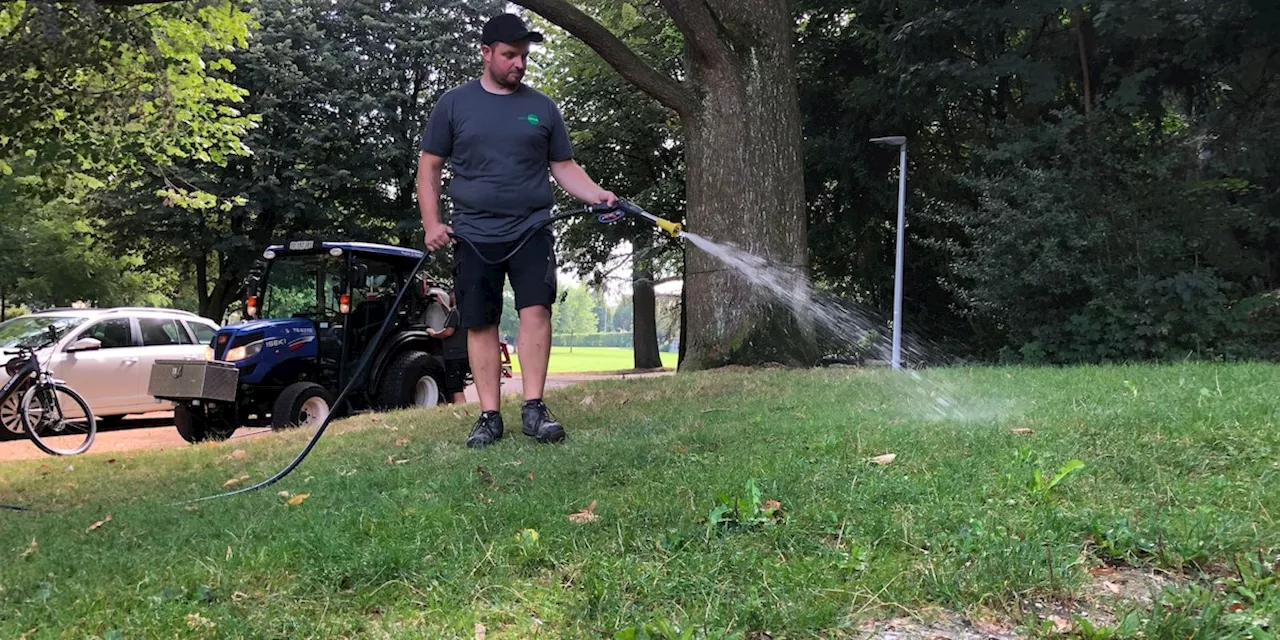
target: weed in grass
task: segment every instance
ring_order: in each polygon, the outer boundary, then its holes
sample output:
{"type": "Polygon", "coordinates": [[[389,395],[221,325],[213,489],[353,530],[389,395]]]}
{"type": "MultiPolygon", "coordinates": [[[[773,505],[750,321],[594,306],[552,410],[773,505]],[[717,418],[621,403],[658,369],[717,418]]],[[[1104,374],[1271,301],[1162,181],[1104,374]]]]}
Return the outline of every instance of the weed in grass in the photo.
{"type": "Polygon", "coordinates": [[[1053,490],[1069,477],[1085,468],[1085,462],[1076,458],[1061,465],[1051,478],[1041,469],[1042,456],[1028,447],[1021,447],[1015,452],[1014,461],[1018,469],[1017,473],[1007,473],[1003,475],[1002,482],[1006,490],[1020,486],[1024,488],[1027,495],[1033,502],[1046,503],[1051,502],[1053,490]]]}
{"type": "Polygon", "coordinates": [[[724,532],[738,530],[749,530],[783,521],[785,517],[782,511],[782,504],[775,500],[764,500],[755,479],[751,478],[746,484],[746,497],[732,497],[727,494],[718,495],[716,506],[711,510],[706,519],[709,536],[712,532],[724,532]]]}
{"type": "Polygon", "coordinates": [[[659,616],[652,621],[633,626],[620,630],[614,634],[615,640],[695,640],[743,640],[747,637],[741,632],[702,632],[693,626],[683,628],[659,616]]]}

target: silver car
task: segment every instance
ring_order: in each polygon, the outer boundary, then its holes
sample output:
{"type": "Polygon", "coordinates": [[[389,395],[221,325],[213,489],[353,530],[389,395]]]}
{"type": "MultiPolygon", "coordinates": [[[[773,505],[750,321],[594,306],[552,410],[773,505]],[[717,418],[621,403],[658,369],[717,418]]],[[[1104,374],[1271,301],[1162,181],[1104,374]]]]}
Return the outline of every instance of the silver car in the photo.
{"type": "MultiPolygon", "coordinates": [[[[40,361],[47,364],[54,374],[83,396],[102,424],[118,421],[127,415],[172,410],[172,403],[158,400],[148,394],[148,382],[152,364],[158,359],[182,359],[203,360],[206,349],[219,327],[217,323],[189,312],[169,309],[124,307],[105,309],[59,309],[25,315],[0,323],[0,350],[22,346],[37,348],[40,361]]],[[[21,435],[16,398],[0,407],[0,437],[21,435]]],[[[11,375],[4,366],[12,356],[0,355],[0,385],[11,375]]]]}

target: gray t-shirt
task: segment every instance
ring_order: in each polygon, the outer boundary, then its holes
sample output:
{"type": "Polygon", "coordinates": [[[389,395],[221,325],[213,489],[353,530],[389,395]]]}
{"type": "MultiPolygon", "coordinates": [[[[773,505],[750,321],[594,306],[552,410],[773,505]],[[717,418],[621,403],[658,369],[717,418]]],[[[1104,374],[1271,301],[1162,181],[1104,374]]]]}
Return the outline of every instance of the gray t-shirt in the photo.
{"type": "Polygon", "coordinates": [[[453,205],[453,232],[477,242],[504,242],[516,239],[534,225],[549,218],[554,199],[548,163],[572,159],[572,149],[559,108],[547,95],[524,85],[511,94],[493,94],[484,89],[479,80],[474,80],[444,93],[431,114],[419,145],[422,151],[448,159],[453,172],[449,192],[453,205]]]}

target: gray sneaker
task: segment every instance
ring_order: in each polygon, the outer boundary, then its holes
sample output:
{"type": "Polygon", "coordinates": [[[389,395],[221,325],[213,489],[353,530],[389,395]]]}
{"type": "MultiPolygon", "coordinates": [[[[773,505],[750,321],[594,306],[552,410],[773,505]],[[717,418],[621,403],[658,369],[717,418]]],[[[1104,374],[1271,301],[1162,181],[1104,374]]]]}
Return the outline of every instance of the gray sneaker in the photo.
{"type": "Polygon", "coordinates": [[[501,414],[496,411],[483,412],[476,422],[466,442],[467,446],[471,448],[480,448],[492,444],[503,437],[504,428],[501,414]]]}
{"type": "Polygon", "coordinates": [[[565,439],[565,431],[562,425],[552,414],[541,399],[526,401],[521,409],[522,425],[522,432],[526,435],[533,437],[540,443],[550,443],[559,442],[565,439]]]}

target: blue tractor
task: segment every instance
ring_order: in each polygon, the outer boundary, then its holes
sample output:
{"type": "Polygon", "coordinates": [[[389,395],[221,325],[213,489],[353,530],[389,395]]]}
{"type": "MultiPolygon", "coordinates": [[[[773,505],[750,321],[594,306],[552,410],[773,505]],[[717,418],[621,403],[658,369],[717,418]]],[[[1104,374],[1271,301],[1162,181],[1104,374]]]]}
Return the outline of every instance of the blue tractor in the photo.
{"type": "Polygon", "coordinates": [[[244,321],[226,325],[212,338],[204,361],[158,361],[151,370],[149,395],[175,403],[174,417],[178,433],[189,442],[226,439],[240,426],[317,427],[329,414],[435,405],[443,400],[444,376],[441,341],[427,331],[444,327],[448,290],[415,270],[424,253],[408,248],[368,243],[303,240],[268,247],[251,275],[244,321]],[[349,383],[355,383],[341,407],[334,407],[334,400],[349,383]],[[370,355],[377,333],[390,315],[388,330],[370,355]],[[393,307],[402,286],[408,288],[398,308],[393,307]],[[356,366],[367,354],[371,358],[363,373],[356,366]]]}

